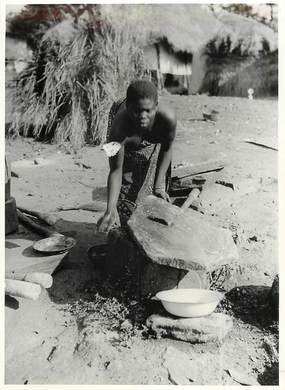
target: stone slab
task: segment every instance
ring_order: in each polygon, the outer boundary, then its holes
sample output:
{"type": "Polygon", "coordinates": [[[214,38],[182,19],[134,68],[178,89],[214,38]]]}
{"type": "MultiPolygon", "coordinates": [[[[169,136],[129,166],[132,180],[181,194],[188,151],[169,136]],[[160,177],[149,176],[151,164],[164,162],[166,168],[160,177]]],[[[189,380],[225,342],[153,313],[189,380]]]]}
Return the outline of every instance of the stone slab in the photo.
{"type": "Polygon", "coordinates": [[[157,314],[153,314],[147,319],[146,324],[156,335],[158,337],[166,337],[189,342],[192,343],[203,343],[213,341],[221,341],[233,327],[233,321],[228,315],[221,313],[212,313],[211,315],[197,318],[177,318],[170,316],[157,314]]]}
{"type": "Polygon", "coordinates": [[[215,213],[219,213],[219,211],[227,207],[230,207],[231,204],[235,204],[237,200],[237,193],[232,189],[223,185],[215,183],[211,183],[210,185],[205,185],[198,199],[199,201],[199,209],[208,214],[215,213]]]}
{"type": "Polygon", "coordinates": [[[223,264],[227,264],[238,258],[238,253],[230,231],[213,225],[210,218],[190,209],[183,211],[180,208],[154,196],[150,195],[139,205],[132,215],[128,223],[128,229],[130,234],[136,243],[141,253],[154,263],[185,270],[205,270],[210,271],[223,264]],[[172,226],[167,226],[149,219],[149,215],[156,215],[158,218],[175,221],[172,226]]]}

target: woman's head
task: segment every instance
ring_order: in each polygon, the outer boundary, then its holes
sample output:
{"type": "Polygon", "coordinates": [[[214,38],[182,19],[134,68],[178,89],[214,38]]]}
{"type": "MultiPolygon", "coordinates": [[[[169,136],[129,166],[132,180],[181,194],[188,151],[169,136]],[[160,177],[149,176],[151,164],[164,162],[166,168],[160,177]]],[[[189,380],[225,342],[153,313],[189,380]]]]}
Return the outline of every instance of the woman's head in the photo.
{"type": "Polygon", "coordinates": [[[127,110],[131,118],[134,122],[137,127],[144,129],[150,128],[153,123],[157,109],[158,101],[158,97],[157,90],[154,84],[148,80],[136,80],[130,84],[127,90],[127,97],[126,102],[127,110]]]}

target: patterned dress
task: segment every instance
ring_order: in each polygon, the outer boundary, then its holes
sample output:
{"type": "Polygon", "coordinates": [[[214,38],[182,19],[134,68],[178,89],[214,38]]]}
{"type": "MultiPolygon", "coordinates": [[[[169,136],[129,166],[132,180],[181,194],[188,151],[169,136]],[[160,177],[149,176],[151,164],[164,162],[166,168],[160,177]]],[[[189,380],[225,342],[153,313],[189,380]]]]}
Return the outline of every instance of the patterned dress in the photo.
{"type": "MultiPolygon", "coordinates": [[[[125,224],[128,219],[135,208],[146,196],[153,193],[158,158],[161,145],[159,144],[153,144],[143,139],[138,147],[134,148],[129,145],[125,145],[125,150],[123,168],[122,184],[117,207],[120,218],[121,224],[125,224]]],[[[110,110],[108,121],[107,137],[106,138],[109,143],[110,130],[114,119],[119,110],[125,102],[125,99],[121,99],[113,103],[110,110]]],[[[171,176],[171,165],[167,171],[165,183],[165,188],[168,189],[171,176]]]]}

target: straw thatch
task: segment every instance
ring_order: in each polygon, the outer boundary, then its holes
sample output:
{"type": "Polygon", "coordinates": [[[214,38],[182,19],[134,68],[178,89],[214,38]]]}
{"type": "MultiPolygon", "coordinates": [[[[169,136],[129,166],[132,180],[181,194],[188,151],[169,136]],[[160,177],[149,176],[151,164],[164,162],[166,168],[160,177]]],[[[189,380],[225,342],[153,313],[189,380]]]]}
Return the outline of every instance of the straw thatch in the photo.
{"type": "Polygon", "coordinates": [[[108,5],[106,4],[101,6],[102,15],[108,17],[113,25],[117,26],[126,22],[126,20],[132,25],[136,27],[136,31],[148,37],[148,39],[155,41],[162,38],[166,38],[175,51],[186,51],[192,53],[205,45],[218,31],[222,26],[221,22],[214,16],[207,7],[197,4],[132,4],[108,5]]]}
{"type": "Polygon", "coordinates": [[[75,24],[69,21],[64,21],[46,32],[40,43],[40,49],[36,55],[33,64],[20,76],[14,99],[14,120],[9,132],[15,134],[21,133],[26,135],[32,132],[33,136],[41,139],[47,137],[58,142],[69,140],[75,148],[80,148],[85,141],[97,144],[103,141],[107,124],[107,117],[108,109],[113,101],[125,92],[128,83],[133,79],[141,76],[143,68],[143,53],[141,41],[125,23],[123,30],[114,30],[110,24],[102,23],[95,29],[91,26],[75,24]]]}
{"type": "Polygon", "coordinates": [[[157,40],[166,38],[175,51],[185,51],[193,53],[206,45],[211,40],[215,40],[218,47],[222,40],[229,38],[231,42],[231,52],[239,45],[242,51],[246,51],[253,55],[258,55],[259,51],[263,48],[264,41],[268,42],[271,52],[277,49],[277,35],[275,31],[266,25],[251,18],[220,10],[219,12],[213,13],[207,5],[195,4],[137,4],[135,5],[127,4],[119,5],[102,5],[101,8],[102,15],[108,17],[113,25],[119,25],[127,20],[131,24],[135,26],[139,32],[145,35],[150,39],[157,40]]]}
{"type": "Polygon", "coordinates": [[[238,47],[241,54],[257,56],[264,51],[266,45],[267,51],[275,51],[278,47],[278,37],[276,32],[266,25],[247,17],[224,11],[221,11],[215,15],[220,22],[222,26],[219,30],[215,39],[215,45],[217,49],[227,38],[230,42],[229,53],[233,52],[238,47]]]}

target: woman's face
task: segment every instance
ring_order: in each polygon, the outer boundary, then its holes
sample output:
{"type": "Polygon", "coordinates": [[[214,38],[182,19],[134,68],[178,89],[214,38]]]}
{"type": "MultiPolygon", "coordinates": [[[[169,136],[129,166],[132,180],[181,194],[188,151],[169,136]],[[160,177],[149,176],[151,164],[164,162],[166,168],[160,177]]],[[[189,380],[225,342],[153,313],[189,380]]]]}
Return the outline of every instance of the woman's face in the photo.
{"type": "Polygon", "coordinates": [[[147,98],[142,98],[144,99],[140,99],[134,103],[132,103],[128,104],[127,109],[128,112],[136,127],[142,129],[149,129],[152,127],[156,113],[157,109],[157,103],[152,100],[153,99],[147,98]]]}

